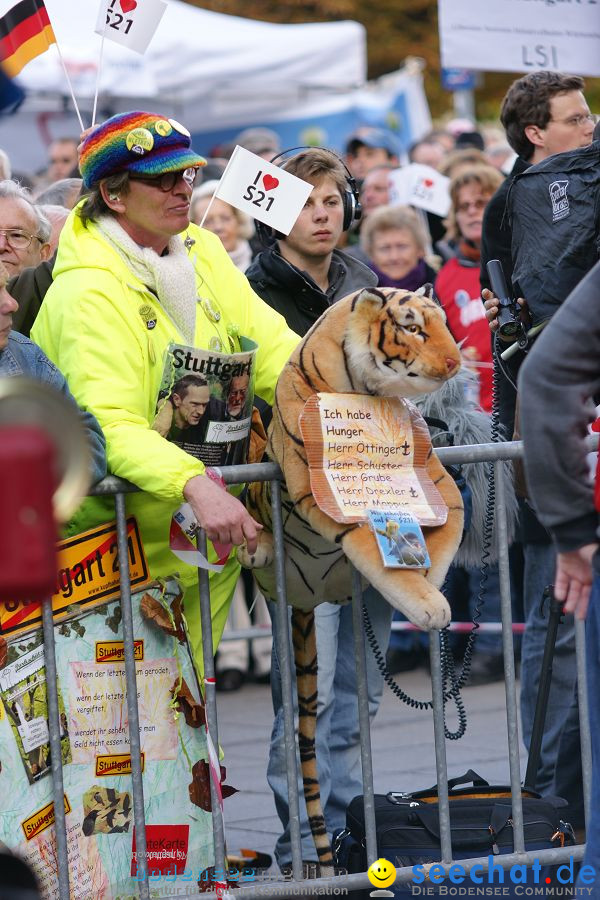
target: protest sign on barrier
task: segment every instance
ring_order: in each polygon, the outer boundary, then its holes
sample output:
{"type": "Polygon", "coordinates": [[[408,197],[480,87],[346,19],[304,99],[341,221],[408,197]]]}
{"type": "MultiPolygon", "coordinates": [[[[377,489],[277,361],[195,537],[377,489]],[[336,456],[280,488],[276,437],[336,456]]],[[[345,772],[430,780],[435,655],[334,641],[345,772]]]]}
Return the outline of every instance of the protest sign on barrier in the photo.
{"type": "MultiPolygon", "coordinates": [[[[59,542],[57,546],[57,571],[55,591],[52,597],[54,622],[73,615],[74,608],[81,609],[120,596],[120,582],[116,522],[111,522],[59,542]]],[[[17,600],[0,603],[0,635],[7,637],[28,631],[42,620],[41,603],[17,600]]],[[[133,516],[126,520],[131,585],[137,587],[148,583],[150,578],[137,523],[133,516]]]]}
{"type": "MultiPolygon", "coordinates": [[[[97,601],[95,606],[74,611],[54,627],[61,720],[65,805],[72,900],[130,898],[138,895],[137,881],[147,875],[137,870],[134,829],[124,657],[119,600],[97,601]]],[[[148,875],[152,884],[167,878],[172,885],[193,889],[204,871],[214,863],[204,708],[186,641],[179,586],[173,578],[163,584],[153,583],[132,595],[141,749],[148,850],[148,875]]],[[[57,864],[49,754],[42,630],[38,623],[27,633],[2,637],[4,664],[0,671],[0,791],[5,799],[0,824],[0,840],[28,861],[36,873],[46,900],[58,897],[57,864]]]]}
{"type": "Polygon", "coordinates": [[[308,460],[312,493],[319,508],[336,521],[342,523],[367,522],[370,510],[389,511],[411,511],[422,525],[440,525],[446,521],[448,510],[443,498],[427,472],[427,464],[431,451],[431,441],[427,426],[417,408],[408,401],[397,398],[320,392],[310,397],[298,419],[308,460]]]}

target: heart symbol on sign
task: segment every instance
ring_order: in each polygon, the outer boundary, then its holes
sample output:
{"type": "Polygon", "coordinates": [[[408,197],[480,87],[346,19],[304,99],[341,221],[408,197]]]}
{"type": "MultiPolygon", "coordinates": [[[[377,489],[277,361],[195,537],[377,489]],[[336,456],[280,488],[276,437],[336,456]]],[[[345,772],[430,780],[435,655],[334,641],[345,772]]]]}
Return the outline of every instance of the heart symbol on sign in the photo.
{"type": "Polygon", "coordinates": [[[428,178],[426,179],[424,179],[423,182],[424,186],[429,188],[433,186],[434,182],[432,179],[428,178]]]}
{"type": "Polygon", "coordinates": [[[279,179],[270,175],[271,174],[266,174],[262,179],[266,192],[275,188],[279,185],[279,179]]]}
{"type": "Polygon", "coordinates": [[[128,13],[136,9],[137,5],[137,0],[119,0],[121,8],[124,13],[128,13]]]}

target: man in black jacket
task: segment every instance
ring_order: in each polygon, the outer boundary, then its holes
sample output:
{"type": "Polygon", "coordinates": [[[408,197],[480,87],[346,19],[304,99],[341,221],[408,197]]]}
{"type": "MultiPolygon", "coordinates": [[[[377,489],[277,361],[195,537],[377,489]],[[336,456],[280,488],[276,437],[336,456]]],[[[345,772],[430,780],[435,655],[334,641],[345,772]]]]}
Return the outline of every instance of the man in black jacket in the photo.
{"type": "MultiPolygon", "coordinates": [[[[271,246],[261,252],[246,273],[253,288],[266,302],[283,315],[292,329],[303,336],[331,303],[358,289],[376,286],[375,274],[360,262],[335,249],[343,230],[348,228],[355,215],[356,194],[354,184],[335,154],[321,149],[307,149],[284,163],[286,170],[313,184],[314,188],[290,234],[273,239],[271,246]]],[[[352,798],[362,791],[351,607],[325,603],[315,608],[318,657],[318,684],[319,706],[316,742],[322,804],[329,833],[344,826],[346,807],[352,798]]],[[[275,715],[267,774],[284,831],[278,840],[275,850],[277,860],[284,872],[291,862],[289,816],[279,661],[273,644],[271,683],[275,715]]],[[[379,594],[370,587],[365,593],[365,600],[377,640],[384,653],[389,640],[392,610],[379,594]]],[[[302,786],[300,782],[302,854],[308,875],[318,874],[315,852],[303,798],[302,786]]],[[[367,674],[370,711],[374,715],[381,697],[383,682],[372,653],[367,653],[367,674]]]]}
{"type": "MultiPolygon", "coordinates": [[[[583,93],[584,82],[580,77],[545,71],[528,73],[511,85],[502,103],[501,117],[509,143],[518,155],[512,171],[488,204],[483,221],[481,264],[481,286],[485,289],[491,287],[485,264],[491,259],[500,259],[510,292],[512,282],[513,264],[511,251],[512,231],[505,209],[508,192],[514,178],[529,167],[553,155],[588,145],[592,141],[593,121],[583,93]]],[[[553,663],[553,680],[548,706],[537,789],[566,797],[572,804],[567,817],[576,825],[583,824],[574,642],[573,618],[569,617],[559,631],[553,663]]],[[[522,645],[521,692],[521,707],[524,742],[529,745],[548,619],[540,608],[544,587],[554,581],[555,553],[549,536],[526,501],[521,506],[521,531],[524,561],[523,599],[527,626],[522,645]]],[[[520,350],[500,372],[496,360],[496,375],[499,418],[505,437],[511,438],[514,429],[517,394],[515,384],[524,355],[520,350]]],[[[493,319],[497,309],[486,292],[489,319],[493,319]]]]}
{"type": "MultiPolygon", "coordinates": [[[[509,143],[518,156],[509,175],[493,196],[485,211],[482,231],[480,280],[482,289],[491,289],[486,263],[492,259],[500,259],[507,284],[510,291],[513,269],[511,246],[512,229],[505,211],[507,196],[514,178],[528,168],[552,155],[588,145],[592,141],[593,121],[583,93],[584,83],[582,77],[546,71],[528,73],[511,85],[503,101],[500,116],[509,143]]],[[[501,376],[500,383],[500,418],[509,437],[513,433],[516,390],[511,382],[501,376]]],[[[519,367],[524,357],[520,351],[505,368],[515,384],[519,367]]]]}

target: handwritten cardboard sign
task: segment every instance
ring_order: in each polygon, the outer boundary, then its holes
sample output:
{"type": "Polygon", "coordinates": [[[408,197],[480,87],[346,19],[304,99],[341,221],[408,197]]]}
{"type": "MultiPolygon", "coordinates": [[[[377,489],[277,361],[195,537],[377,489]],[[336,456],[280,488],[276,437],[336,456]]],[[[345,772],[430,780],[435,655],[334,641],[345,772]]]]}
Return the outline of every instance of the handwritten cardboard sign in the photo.
{"type": "Polygon", "coordinates": [[[447,517],[447,506],[425,469],[432,444],[426,424],[415,406],[404,400],[349,394],[318,393],[308,400],[299,418],[300,427],[307,454],[312,492],[320,509],[336,521],[342,523],[367,522],[367,510],[410,510],[420,525],[432,526],[444,524],[447,517]]]}

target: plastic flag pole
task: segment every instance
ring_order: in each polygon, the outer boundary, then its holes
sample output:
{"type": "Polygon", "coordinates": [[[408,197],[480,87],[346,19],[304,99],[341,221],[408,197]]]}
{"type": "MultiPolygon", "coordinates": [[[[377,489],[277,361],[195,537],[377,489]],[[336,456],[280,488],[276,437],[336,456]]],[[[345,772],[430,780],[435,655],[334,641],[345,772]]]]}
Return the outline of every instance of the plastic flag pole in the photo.
{"type": "MultiPolygon", "coordinates": [[[[211,197],[208,205],[203,216],[199,227],[203,227],[206,219],[211,208],[215,198],[218,190],[218,185],[211,197]]],[[[226,175],[228,170],[232,164],[237,151],[238,147],[236,146],[219,180],[220,183],[226,175]]]]}
{"type": "Polygon", "coordinates": [[[96,120],[97,105],[98,101],[100,78],[103,59],[103,54],[105,39],[105,34],[103,33],[101,40],[100,52],[99,57],[96,80],[94,99],[92,117],[91,127],[94,127],[96,120]]]}
{"type": "Polygon", "coordinates": [[[75,110],[82,132],[85,130],[73,89],[70,77],[59,46],[58,41],[55,44],[69,88],[75,110]]]}

